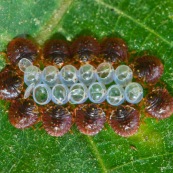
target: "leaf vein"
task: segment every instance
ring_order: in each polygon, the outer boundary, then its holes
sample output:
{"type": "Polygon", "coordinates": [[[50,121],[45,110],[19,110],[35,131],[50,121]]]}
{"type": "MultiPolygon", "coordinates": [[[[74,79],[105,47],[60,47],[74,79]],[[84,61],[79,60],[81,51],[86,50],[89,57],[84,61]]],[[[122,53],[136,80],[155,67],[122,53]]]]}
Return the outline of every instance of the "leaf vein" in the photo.
{"type": "Polygon", "coordinates": [[[100,0],[96,0],[97,3],[104,6],[105,7],[113,10],[118,14],[132,21],[138,25],[151,33],[156,36],[161,40],[167,44],[171,47],[172,47],[172,43],[171,42],[167,40],[162,36],[154,30],[151,28],[147,26],[143,23],[142,23],[136,19],[131,16],[127,14],[121,10],[106,3],[100,0]]]}
{"type": "Polygon", "coordinates": [[[169,153],[168,153],[157,155],[146,157],[140,158],[136,160],[125,163],[117,166],[110,169],[109,172],[110,172],[114,171],[123,167],[134,163],[140,161],[144,160],[148,160],[152,158],[165,156],[172,155],[173,155],[173,152],[169,153]]]}
{"type": "Polygon", "coordinates": [[[99,162],[103,172],[106,173],[107,173],[107,169],[105,165],[104,164],[103,159],[102,159],[98,150],[94,142],[90,136],[87,136],[87,138],[89,142],[92,147],[90,148],[94,151],[93,152],[98,160],[98,162],[99,162]]]}
{"type": "Polygon", "coordinates": [[[39,42],[37,43],[41,44],[51,35],[53,30],[58,26],[63,18],[64,15],[68,10],[71,6],[73,1],[74,0],[63,0],[60,6],[62,8],[58,9],[60,8],[55,9],[53,13],[51,18],[45,23],[41,29],[38,34],[35,34],[35,39],[39,42]]]}

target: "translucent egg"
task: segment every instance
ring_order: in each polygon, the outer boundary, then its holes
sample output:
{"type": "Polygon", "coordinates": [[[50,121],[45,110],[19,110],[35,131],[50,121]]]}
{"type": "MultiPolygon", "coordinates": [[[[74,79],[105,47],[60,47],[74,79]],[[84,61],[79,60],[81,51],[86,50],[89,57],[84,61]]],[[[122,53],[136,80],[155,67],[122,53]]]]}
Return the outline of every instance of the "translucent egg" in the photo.
{"type": "Polygon", "coordinates": [[[80,82],[83,83],[87,86],[88,86],[92,83],[96,81],[96,78],[95,69],[92,65],[88,64],[84,64],[86,65],[81,66],[78,72],[78,77],[80,82]]]}
{"type": "Polygon", "coordinates": [[[26,58],[22,58],[19,62],[18,64],[19,68],[22,72],[25,72],[25,69],[30,66],[32,66],[32,62],[28,59],[26,58]]]}
{"type": "Polygon", "coordinates": [[[44,83],[50,86],[51,87],[53,87],[57,82],[58,84],[58,76],[59,70],[54,66],[49,66],[45,67],[42,73],[42,79],[43,83],[44,83]]]}
{"type": "Polygon", "coordinates": [[[51,94],[51,90],[49,86],[45,84],[39,84],[35,86],[33,92],[33,98],[36,103],[40,105],[44,105],[49,103],[50,102],[52,97],[51,94]]]}
{"type": "Polygon", "coordinates": [[[106,86],[105,88],[104,84],[97,82],[93,83],[92,83],[89,88],[88,91],[88,95],[91,102],[96,103],[100,103],[104,101],[106,97],[106,86]]]}
{"type": "Polygon", "coordinates": [[[113,85],[110,87],[109,88],[107,92],[107,96],[106,99],[108,103],[114,106],[118,106],[122,104],[125,100],[124,89],[123,90],[122,86],[118,85],[113,85]]]}
{"type": "Polygon", "coordinates": [[[87,100],[88,96],[88,91],[86,86],[82,83],[78,83],[73,85],[72,85],[70,89],[69,96],[69,101],[73,104],[81,104],[83,103],[87,100]]]}
{"type": "Polygon", "coordinates": [[[62,83],[68,86],[70,86],[77,82],[78,80],[77,74],[77,70],[74,66],[70,65],[67,65],[63,67],[60,72],[60,79],[62,83]]]}
{"type": "Polygon", "coordinates": [[[111,64],[106,62],[105,63],[101,63],[97,68],[97,74],[96,72],[97,78],[97,79],[100,83],[101,82],[105,84],[108,84],[112,82],[113,80],[113,68],[111,64]]]}
{"type": "Polygon", "coordinates": [[[24,76],[24,81],[27,86],[28,86],[33,83],[37,84],[41,82],[41,71],[38,67],[31,65],[33,66],[30,66],[25,69],[24,76]]]}
{"type": "Polygon", "coordinates": [[[63,84],[56,84],[52,89],[52,100],[55,104],[60,105],[66,104],[68,101],[68,97],[69,89],[63,84]]]}
{"type": "Polygon", "coordinates": [[[142,87],[139,83],[133,82],[131,83],[130,83],[126,86],[125,91],[125,97],[126,101],[133,104],[137,104],[138,103],[142,100],[143,96],[143,89],[142,87]]]}
{"type": "Polygon", "coordinates": [[[118,66],[114,72],[114,82],[115,80],[116,84],[121,85],[124,87],[125,86],[132,81],[133,76],[133,72],[132,71],[128,66],[124,65],[119,65],[121,66],[118,66]]]}

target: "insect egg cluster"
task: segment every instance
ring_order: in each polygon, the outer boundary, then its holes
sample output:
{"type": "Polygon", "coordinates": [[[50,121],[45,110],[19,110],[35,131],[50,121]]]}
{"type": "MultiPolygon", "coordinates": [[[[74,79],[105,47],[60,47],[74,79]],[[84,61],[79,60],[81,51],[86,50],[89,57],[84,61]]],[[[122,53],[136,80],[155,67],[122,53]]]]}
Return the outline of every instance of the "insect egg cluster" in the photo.
{"type": "Polygon", "coordinates": [[[48,66],[44,68],[42,72],[39,68],[33,65],[28,59],[22,58],[19,62],[18,66],[24,73],[24,81],[27,86],[24,96],[25,99],[29,97],[32,91],[34,100],[38,105],[43,105],[47,104],[52,100],[55,104],[60,105],[65,105],[68,101],[72,104],[81,104],[87,101],[88,97],[92,103],[102,103],[106,99],[109,104],[115,106],[122,104],[125,100],[130,103],[138,103],[142,100],[143,96],[143,90],[142,86],[138,83],[132,82],[133,74],[132,70],[128,66],[124,65],[118,66],[115,71],[112,66],[110,62],[106,62],[99,64],[96,70],[92,65],[88,64],[82,65],[78,71],[74,66],[70,65],[65,65],[60,71],[54,66],[48,66]],[[117,83],[112,85],[107,89],[105,85],[113,83],[117,83]]]}
{"type": "Polygon", "coordinates": [[[158,119],[162,119],[170,117],[173,112],[173,98],[165,87],[157,85],[164,71],[164,67],[160,59],[154,56],[148,55],[139,56],[132,60],[126,44],[121,38],[106,38],[100,43],[94,38],[90,36],[81,36],[70,43],[64,40],[56,39],[49,39],[42,47],[35,43],[32,39],[18,37],[13,39],[7,46],[7,65],[0,73],[0,98],[11,102],[9,113],[9,120],[12,125],[17,128],[22,129],[30,127],[41,121],[46,132],[52,136],[61,136],[68,132],[74,122],[80,132],[87,135],[95,135],[103,129],[105,122],[109,123],[113,130],[119,135],[125,137],[131,136],[137,132],[140,126],[140,117],[142,113],[148,116],[158,119]],[[144,90],[148,92],[144,98],[144,90]]]}

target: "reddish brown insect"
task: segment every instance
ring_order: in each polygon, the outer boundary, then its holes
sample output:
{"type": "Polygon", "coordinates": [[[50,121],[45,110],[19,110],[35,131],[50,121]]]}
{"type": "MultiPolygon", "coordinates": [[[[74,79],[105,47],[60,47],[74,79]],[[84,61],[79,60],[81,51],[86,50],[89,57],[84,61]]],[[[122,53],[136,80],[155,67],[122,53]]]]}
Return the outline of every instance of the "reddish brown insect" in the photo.
{"type": "Polygon", "coordinates": [[[23,58],[27,58],[28,59],[32,62],[38,57],[39,53],[39,51],[37,45],[30,40],[25,38],[18,38],[20,37],[16,38],[9,42],[8,46],[7,47],[7,55],[9,59],[12,64],[13,65],[17,65],[19,61],[23,58]]]}
{"type": "Polygon", "coordinates": [[[94,135],[100,132],[104,126],[105,120],[106,122],[106,118],[105,114],[101,108],[99,108],[97,104],[87,104],[85,105],[80,107],[76,109],[76,123],[77,127],[81,133],[88,135],[94,135]]]}
{"type": "Polygon", "coordinates": [[[93,61],[99,54],[100,48],[99,44],[96,39],[90,36],[82,36],[80,37],[73,42],[71,47],[72,53],[76,60],[79,61],[84,62],[89,61],[93,61]]]}
{"type": "Polygon", "coordinates": [[[48,106],[46,110],[46,111],[43,112],[43,116],[42,121],[43,119],[43,126],[47,133],[51,135],[52,136],[61,136],[68,132],[70,129],[72,125],[72,116],[70,112],[65,108],[62,106],[55,105],[51,106],[48,106]]]}
{"type": "Polygon", "coordinates": [[[59,40],[55,39],[53,40],[48,40],[45,44],[43,50],[44,58],[48,63],[60,66],[61,67],[64,63],[64,62],[68,61],[69,63],[71,55],[70,53],[70,49],[68,43],[64,40],[59,40]]]}
{"type": "Polygon", "coordinates": [[[110,121],[109,122],[111,126],[116,133],[121,136],[126,137],[130,136],[136,133],[139,127],[140,121],[140,115],[138,111],[134,108],[128,105],[123,105],[119,106],[113,110],[110,117],[110,121]]]}
{"type": "Polygon", "coordinates": [[[158,58],[154,56],[145,55],[143,56],[135,59],[135,60],[133,64],[134,77],[136,77],[138,79],[148,83],[153,84],[157,83],[163,73],[164,69],[164,67],[162,63],[158,58]]]}
{"type": "Polygon", "coordinates": [[[128,55],[128,48],[126,44],[122,39],[118,38],[108,38],[104,40],[103,41],[101,44],[101,49],[100,54],[102,58],[106,61],[114,63],[122,62],[123,61],[127,61],[128,55]]]}
{"type": "Polygon", "coordinates": [[[30,127],[36,123],[37,123],[39,118],[38,119],[39,111],[38,113],[38,108],[34,101],[29,99],[26,100],[22,99],[18,99],[11,103],[11,105],[9,111],[9,120],[11,124],[15,127],[19,129],[22,129],[30,127]]]}
{"type": "Polygon", "coordinates": [[[173,98],[168,92],[165,88],[158,88],[154,89],[149,93],[145,99],[145,109],[148,114],[153,117],[159,119],[163,119],[169,117],[173,114],[173,98]]]}
{"type": "Polygon", "coordinates": [[[17,98],[21,93],[23,88],[23,78],[10,66],[6,66],[6,68],[1,72],[0,73],[0,99],[9,100],[17,98]]]}

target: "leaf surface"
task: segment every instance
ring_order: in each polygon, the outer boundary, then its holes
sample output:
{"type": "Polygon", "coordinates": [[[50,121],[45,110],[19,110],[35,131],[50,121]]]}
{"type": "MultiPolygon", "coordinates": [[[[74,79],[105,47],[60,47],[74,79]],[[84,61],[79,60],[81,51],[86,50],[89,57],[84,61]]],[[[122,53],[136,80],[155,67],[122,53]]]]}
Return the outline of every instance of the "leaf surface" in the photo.
{"type": "MultiPolygon", "coordinates": [[[[173,116],[165,120],[157,121],[151,118],[141,118],[141,124],[138,134],[128,138],[123,138],[115,134],[108,124],[98,135],[91,137],[80,134],[74,125],[71,132],[59,138],[55,138],[47,135],[43,129],[34,129],[18,130],[11,126],[8,120],[7,115],[8,106],[6,102],[0,101],[0,146],[1,150],[0,159],[0,172],[52,172],[50,173],[59,172],[64,173],[77,172],[97,173],[104,172],[126,173],[137,172],[144,173],[153,172],[173,172],[173,116]]],[[[53,0],[49,1],[43,0],[27,0],[29,1],[18,0],[8,1],[2,0],[0,4],[0,51],[6,51],[6,47],[9,41],[16,36],[22,34],[28,34],[34,37],[39,44],[43,44],[46,40],[56,33],[62,34],[70,41],[83,33],[90,33],[100,39],[110,35],[114,35],[122,38],[127,42],[130,51],[135,51],[140,54],[142,52],[148,52],[159,57],[163,61],[165,69],[162,79],[168,86],[169,91],[173,94],[173,67],[172,63],[173,59],[173,1],[167,0],[148,1],[136,0],[94,0],[96,1],[88,0],[53,0]]],[[[1,70],[4,66],[4,58],[0,55],[0,64],[1,70]]]]}

